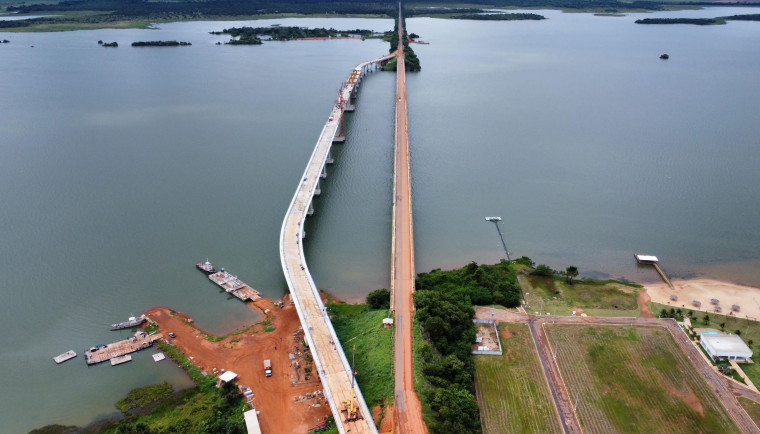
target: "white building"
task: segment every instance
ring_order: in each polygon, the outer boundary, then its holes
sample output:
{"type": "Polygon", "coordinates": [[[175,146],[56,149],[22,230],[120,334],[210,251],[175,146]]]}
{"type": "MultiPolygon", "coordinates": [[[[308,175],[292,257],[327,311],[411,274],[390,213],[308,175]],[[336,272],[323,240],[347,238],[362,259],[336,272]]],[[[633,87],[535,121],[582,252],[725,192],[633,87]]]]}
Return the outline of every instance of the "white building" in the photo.
{"type": "Polygon", "coordinates": [[[752,356],[752,351],[743,341],[739,336],[735,335],[713,334],[701,334],[700,343],[707,353],[713,360],[720,359],[743,361],[749,360],[752,356]]]}

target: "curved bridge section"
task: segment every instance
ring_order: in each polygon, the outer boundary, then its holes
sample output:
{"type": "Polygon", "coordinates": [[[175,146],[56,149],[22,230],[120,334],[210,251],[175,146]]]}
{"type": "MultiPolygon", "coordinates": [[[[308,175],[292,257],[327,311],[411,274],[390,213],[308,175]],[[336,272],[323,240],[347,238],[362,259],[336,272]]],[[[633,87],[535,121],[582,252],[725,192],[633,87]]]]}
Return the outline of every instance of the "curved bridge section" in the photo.
{"type": "Polygon", "coordinates": [[[334,142],[343,141],[342,124],[344,112],[353,109],[352,102],[361,79],[370,68],[393,58],[393,54],[357,65],[340,91],[340,97],[333,108],[317,142],[283,221],[280,237],[280,255],[284,274],[303,327],[318,372],[324,389],[324,395],[329,403],[337,426],[341,433],[378,433],[359,388],[352,376],[352,370],[344,353],[321,299],[316,285],[309,271],[303,251],[304,225],[307,216],[313,214],[312,198],[320,193],[320,180],[326,177],[326,165],[333,162],[329,152],[334,142]],[[353,402],[360,416],[355,420],[348,420],[345,401],[353,402]]]}

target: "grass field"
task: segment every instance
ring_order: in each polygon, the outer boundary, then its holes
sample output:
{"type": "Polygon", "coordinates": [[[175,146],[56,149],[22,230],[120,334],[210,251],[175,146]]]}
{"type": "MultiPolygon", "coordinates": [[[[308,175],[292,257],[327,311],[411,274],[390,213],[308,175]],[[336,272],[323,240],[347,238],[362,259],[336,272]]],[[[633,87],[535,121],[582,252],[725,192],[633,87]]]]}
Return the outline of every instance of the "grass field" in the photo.
{"type": "Polygon", "coordinates": [[[546,329],[551,345],[558,344],[557,360],[571,399],[578,395],[578,415],[582,428],[589,433],[631,432],[657,432],[680,433],[707,432],[735,432],[736,428],[712,391],[666,330],[655,327],[555,325],[547,324],[546,329]]]}
{"type": "Polygon", "coordinates": [[[393,361],[392,330],[383,328],[381,320],[387,316],[387,310],[370,310],[366,304],[329,303],[328,310],[331,314],[333,325],[349,361],[351,364],[353,346],[356,345],[356,378],[366,402],[370,409],[376,405],[384,406],[393,402],[394,380],[392,366],[393,361]]]}
{"type": "Polygon", "coordinates": [[[740,404],[747,412],[755,423],[760,427],[760,404],[756,403],[756,402],[746,398],[738,397],[737,399],[740,404]]]}
{"type": "Polygon", "coordinates": [[[524,324],[500,324],[499,332],[504,354],[500,356],[475,355],[475,375],[476,395],[480,411],[483,433],[542,433],[561,432],[562,429],[528,327],[524,324]]]}
{"type": "Polygon", "coordinates": [[[566,283],[564,279],[529,275],[522,273],[517,275],[529,308],[529,313],[538,312],[543,305],[543,314],[570,316],[574,309],[581,309],[583,313],[595,316],[618,316],[639,317],[640,313],[637,301],[638,291],[636,287],[613,281],[576,281],[571,285],[566,283]]]}

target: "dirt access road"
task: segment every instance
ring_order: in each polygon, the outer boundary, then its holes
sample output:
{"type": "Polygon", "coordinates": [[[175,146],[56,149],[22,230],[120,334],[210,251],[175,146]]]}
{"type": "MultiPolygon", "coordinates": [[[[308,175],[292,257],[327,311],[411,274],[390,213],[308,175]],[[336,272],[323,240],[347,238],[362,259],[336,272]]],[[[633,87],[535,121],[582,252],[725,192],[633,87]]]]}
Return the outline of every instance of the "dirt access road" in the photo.
{"type": "Polygon", "coordinates": [[[158,324],[161,331],[167,336],[170,331],[177,335],[171,342],[184,352],[195,364],[211,376],[214,368],[221,374],[222,368],[239,374],[237,383],[251,388],[254,393],[254,406],[260,411],[259,420],[262,432],[269,433],[281,432],[296,433],[306,433],[330,413],[329,405],[321,398],[299,399],[309,393],[323,390],[317,375],[311,376],[309,380],[305,380],[304,367],[311,365],[305,361],[302,342],[303,332],[299,333],[300,323],[295,307],[286,301],[283,309],[276,307],[272,301],[264,299],[248,304],[253,310],[261,313],[275,330],[266,333],[264,324],[258,324],[241,334],[228,336],[218,342],[212,342],[203,336],[207,333],[193,325],[191,318],[181,313],[175,313],[167,308],[152,308],[146,312],[147,316],[158,324]],[[266,358],[271,360],[273,375],[268,378],[264,376],[263,362],[266,358]],[[291,366],[289,353],[293,353],[302,368],[291,366]],[[266,309],[270,310],[269,314],[263,314],[266,309]]]}
{"type": "Polygon", "coordinates": [[[395,316],[395,384],[394,425],[396,433],[426,433],[427,429],[422,418],[420,402],[414,390],[412,343],[412,321],[414,313],[412,294],[414,290],[414,260],[411,191],[406,84],[405,77],[405,65],[403,51],[403,25],[399,6],[399,39],[397,59],[396,118],[394,168],[393,253],[393,280],[392,284],[395,316]]]}
{"type": "Polygon", "coordinates": [[[736,387],[730,387],[704,358],[677,323],[671,319],[643,318],[540,316],[522,314],[501,310],[493,310],[489,308],[477,307],[476,312],[476,319],[494,319],[498,321],[528,323],[539,352],[542,356],[542,365],[560,414],[565,432],[578,432],[580,428],[574,414],[565,386],[561,379],[557,365],[552,356],[552,349],[546,337],[543,327],[544,323],[571,324],[657,326],[667,330],[690,359],[695,369],[697,369],[721,402],[728,413],[741,432],[746,433],[760,433],[760,429],[752,420],[733,395],[747,396],[751,399],[758,399],[758,394],[745,392],[739,393],[736,387]]]}

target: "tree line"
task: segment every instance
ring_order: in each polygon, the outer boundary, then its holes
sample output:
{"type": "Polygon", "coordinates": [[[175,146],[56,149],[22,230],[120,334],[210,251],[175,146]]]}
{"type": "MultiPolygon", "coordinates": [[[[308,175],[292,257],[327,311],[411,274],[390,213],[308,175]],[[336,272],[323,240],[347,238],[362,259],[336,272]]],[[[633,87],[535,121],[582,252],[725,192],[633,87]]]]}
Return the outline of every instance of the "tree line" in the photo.
{"type": "MultiPolygon", "coordinates": [[[[459,269],[447,271],[436,269],[428,273],[420,273],[417,278],[414,299],[417,320],[427,341],[420,346],[422,362],[422,373],[428,384],[421,392],[436,415],[429,427],[432,432],[477,432],[481,429],[477,403],[473,395],[474,383],[474,364],[471,346],[475,343],[474,311],[472,305],[501,304],[508,307],[519,306],[521,299],[521,290],[512,264],[504,260],[494,265],[482,265],[472,262],[459,269]]],[[[532,263],[528,257],[524,259],[532,263]]]]}

